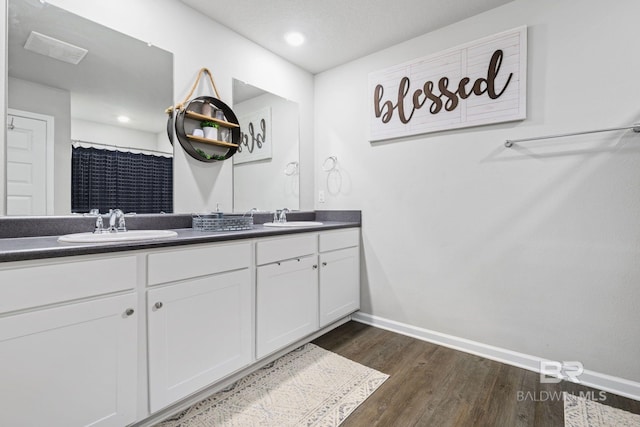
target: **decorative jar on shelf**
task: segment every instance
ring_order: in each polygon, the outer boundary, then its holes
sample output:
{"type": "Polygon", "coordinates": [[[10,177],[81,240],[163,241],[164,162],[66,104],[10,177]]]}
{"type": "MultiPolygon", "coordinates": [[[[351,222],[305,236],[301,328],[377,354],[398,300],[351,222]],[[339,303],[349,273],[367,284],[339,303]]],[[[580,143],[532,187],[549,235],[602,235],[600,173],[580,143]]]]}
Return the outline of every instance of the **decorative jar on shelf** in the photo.
{"type": "Polygon", "coordinates": [[[206,101],[202,103],[200,110],[200,114],[205,115],[203,116],[215,117],[215,107],[213,107],[210,103],[206,101]]]}
{"type": "Polygon", "coordinates": [[[223,127],[219,127],[218,130],[218,137],[220,141],[227,142],[231,142],[230,139],[230,129],[223,127]]]}

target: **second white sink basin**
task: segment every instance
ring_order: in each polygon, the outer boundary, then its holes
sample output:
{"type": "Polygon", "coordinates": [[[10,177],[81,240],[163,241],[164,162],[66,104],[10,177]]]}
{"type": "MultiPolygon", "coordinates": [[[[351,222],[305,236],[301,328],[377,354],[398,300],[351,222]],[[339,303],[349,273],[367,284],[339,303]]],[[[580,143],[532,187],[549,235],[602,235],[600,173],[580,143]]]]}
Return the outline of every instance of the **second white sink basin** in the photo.
{"type": "Polygon", "coordinates": [[[318,226],[323,224],[322,222],[310,221],[288,221],[286,222],[281,222],[283,223],[275,222],[277,223],[271,222],[262,224],[266,227],[295,227],[314,226],[318,226]]]}
{"type": "Polygon", "coordinates": [[[121,242],[147,240],[152,240],[172,238],[177,236],[176,231],[166,230],[134,230],[130,231],[113,233],[101,233],[95,234],[91,232],[71,234],[65,235],[58,238],[58,241],[69,243],[91,243],[114,242],[121,242]]]}

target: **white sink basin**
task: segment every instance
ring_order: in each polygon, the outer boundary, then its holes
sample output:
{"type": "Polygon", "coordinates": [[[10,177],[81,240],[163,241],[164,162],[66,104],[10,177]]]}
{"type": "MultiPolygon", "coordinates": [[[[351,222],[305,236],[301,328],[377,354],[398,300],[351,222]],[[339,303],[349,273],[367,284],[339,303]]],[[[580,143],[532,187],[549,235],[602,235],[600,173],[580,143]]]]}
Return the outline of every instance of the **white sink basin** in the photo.
{"type": "Polygon", "coordinates": [[[310,221],[289,221],[281,223],[275,222],[277,223],[271,222],[262,224],[266,227],[295,227],[314,226],[318,226],[323,224],[322,222],[310,221]]]}
{"type": "Polygon", "coordinates": [[[69,243],[91,243],[114,242],[121,242],[147,240],[154,240],[171,238],[177,236],[176,231],[166,230],[132,230],[134,231],[129,231],[113,233],[103,233],[95,234],[91,232],[71,234],[65,235],[58,238],[58,241],[69,243]]]}

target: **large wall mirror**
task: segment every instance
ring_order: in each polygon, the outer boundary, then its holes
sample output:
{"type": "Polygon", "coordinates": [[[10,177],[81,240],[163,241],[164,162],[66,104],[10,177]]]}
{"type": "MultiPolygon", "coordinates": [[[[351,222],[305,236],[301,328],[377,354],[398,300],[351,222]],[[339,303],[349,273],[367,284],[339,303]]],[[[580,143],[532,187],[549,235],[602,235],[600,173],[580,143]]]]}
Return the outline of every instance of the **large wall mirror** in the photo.
{"type": "Polygon", "coordinates": [[[240,123],[241,129],[241,147],[233,157],[233,204],[235,212],[246,212],[253,208],[270,211],[286,208],[293,210],[299,210],[299,107],[296,103],[236,79],[233,79],[233,109],[240,123]]]}
{"type": "Polygon", "coordinates": [[[7,165],[7,215],[63,215],[108,205],[139,213],[172,212],[172,147],[167,138],[165,109],[173,103],[173,54],[38,0],[8,0],[8,22],[7,165]],[[128,182],[120,182],[128,170],[154,171],[128,182]],[[141,192],[151,200],[142,205],[128,205],[143,196],[135,192],[141,192]],[[137,186],[142,181],[154,183],[152,187],[144,188],[137,186]],[[115,162],[116,170],[104,170],[115,162]],[[125,153],[115,160],[114,153],[125,153]]]}

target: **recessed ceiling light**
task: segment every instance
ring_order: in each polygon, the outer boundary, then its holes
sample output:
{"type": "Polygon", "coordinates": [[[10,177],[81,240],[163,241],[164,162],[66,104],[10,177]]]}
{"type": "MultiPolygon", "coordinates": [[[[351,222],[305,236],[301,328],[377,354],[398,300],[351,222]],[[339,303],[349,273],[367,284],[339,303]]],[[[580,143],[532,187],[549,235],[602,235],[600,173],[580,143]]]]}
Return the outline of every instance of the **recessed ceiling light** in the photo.
{"type": "Polygon", "coordinates": [[[119,122],[124,123],[128,123],[130,120],[130,118],[126,116],[118,116],[117,119],[119,122]]]}
{"type": "Polygon", "coordinates": [[[305,40],[304,36],[300,33],[298,32],[290,32],[285,35],[285,39],[288,44],[292,46],[299,46],[303,44],[305,40]]]}

